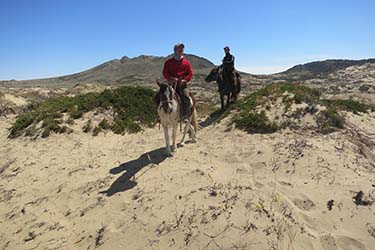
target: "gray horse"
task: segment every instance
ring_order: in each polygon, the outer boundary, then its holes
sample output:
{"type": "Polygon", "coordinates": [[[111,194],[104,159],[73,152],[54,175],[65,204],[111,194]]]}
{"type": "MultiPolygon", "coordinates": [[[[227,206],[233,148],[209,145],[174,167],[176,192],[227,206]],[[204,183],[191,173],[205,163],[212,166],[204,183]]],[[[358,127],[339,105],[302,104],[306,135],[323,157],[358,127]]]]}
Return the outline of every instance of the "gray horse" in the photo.
{"type": "MultiPolygon", "coordinates": [[[[164,133],[166,144],[166,152],[165,152],[167,156],[172,156],[177,149],[176,142],[176,135],[178,123],[181,122],[182,123],[180,114],[181,112],[181,101],[180,101],[177,93],[174,88],[165,83],[157,83],[160,88],[155,100],[157,104],[157,110],[164,133]],[[172,146],[170,145],[169,132],[169,127],[173,128],[172,129],[172,146]]],[[[197,122],[197,116],[195,106],[191,97],[190,100],[192,110],[186,122],[185,127],[183,132],[183,136],[179,145],[183,145],[185,141],[186,134],[189,133],[191,138],[191,142],[196,142],[197,122]]]]}

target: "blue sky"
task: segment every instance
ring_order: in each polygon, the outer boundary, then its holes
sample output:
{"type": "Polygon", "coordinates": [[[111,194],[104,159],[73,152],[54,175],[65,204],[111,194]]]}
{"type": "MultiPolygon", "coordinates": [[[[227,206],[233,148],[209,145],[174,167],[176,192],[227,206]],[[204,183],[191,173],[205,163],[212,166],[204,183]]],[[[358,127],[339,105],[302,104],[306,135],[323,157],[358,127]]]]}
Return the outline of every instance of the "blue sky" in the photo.
{"type": "Polygon", "coordinates": [[[236,64],[239,69],[254,73],[269,73],[283,70],[296,64],[331,58],[347,58],[354,59],[375,57],[375,0],[316,0],[312,1],[282,0],[226,1],[216,0],[160,1],[144,0],[120,1],[108,0],[104,1],[54,0],[0,0],[0,79],[27,79],[63,75],[81,71],[109,60],[126,56],[132,57],[144,54],[149,55],[169,55],[175,42],[185,42],[185,52],[199,55],[219,64],[222,57],[224,45],[229,45],[236,58],[236,64]]]}

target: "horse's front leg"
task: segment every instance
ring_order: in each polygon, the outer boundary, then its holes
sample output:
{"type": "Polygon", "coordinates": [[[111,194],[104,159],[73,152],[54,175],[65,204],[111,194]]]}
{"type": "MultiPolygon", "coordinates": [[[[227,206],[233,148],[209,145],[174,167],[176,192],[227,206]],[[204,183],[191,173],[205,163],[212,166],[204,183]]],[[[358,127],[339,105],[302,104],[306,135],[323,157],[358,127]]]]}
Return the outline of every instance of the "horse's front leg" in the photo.
{"type": "Polygon", "coordinates": [[[177,128],[178,124],[177,123],[173,125],[172,136],[172,142],[173,140],[172,147],[172,152],[176,152],[177,149],[176,144],[176,136],[177,128]]]}
{"type": "Polygon", "coordinates": [[[236,102],[238,98],[238,96],[236,92],[232,92],[231,97],[232,103],[236,102]]]}
{"type": "Polygon", "coordinates": [[[168,128],[167,126],[163,126],[165,140],[166,144],[165,153],[167,156],[171,156],[171,153],[170,142],[168,128]]]}
{"type": "Polygon", "coordinates": [[[226,106],[229,107],[230,103],[230,99],[231,95],[229,94],[228,93],[227,98],[226,106]]]}
{"type": "Polygon", "coordinates": [[[231,101],[229,101],[231,104],[235,102],[237,98],[236,96],[236,92],[235,94],[234,90],[230,93],[229,100],[231,101]]]}
{"type": "Polygon", "coordinates": [[[191,141],[192,143],[196,143],[197,142],[196,139],[196,134],[194,128],[192,124],[189,125],[190,135],[191,141]]]}
{"type": "Polygon", "coordinates": [[[185,142],[185,138],[188,131],[190,127],[190,119],[188,119],[188,121],[186,123],[184,128],[182,140],[181,139],[180,145],[183,146],[185,142]]]}
{"type": "Polygon", "coordinates": [[[224,111],[224,95],[222,94],[220,94],[221,106],[221,110],[224,111]]]}
{"type": "Polygon", "coordinates": [[[241,82],[240,78],[237,78],[236,83],[236,100],[237,100],[241,91],[241,82]]]}

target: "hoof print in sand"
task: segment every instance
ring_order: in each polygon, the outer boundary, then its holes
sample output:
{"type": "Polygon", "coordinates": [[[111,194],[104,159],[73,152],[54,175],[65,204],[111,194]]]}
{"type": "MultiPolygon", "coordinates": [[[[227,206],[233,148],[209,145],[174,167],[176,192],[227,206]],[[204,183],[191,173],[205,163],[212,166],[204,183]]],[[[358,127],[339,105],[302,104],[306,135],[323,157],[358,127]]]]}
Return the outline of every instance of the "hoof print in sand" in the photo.
{"type": "Polygon", "coordinates": [[[305,199],[301,200],[302,199],[294,199],[293,203],[299,208],[303,210],[304,210],[308,211],[312,209],[316,206],[314,202],[313,201],[309,199],[305,199]]]}
{"type": "Polygon", "coordinates": [[[338,250],[336,240],[333,236],[329,235],[325,235],[320,237],[320,242],[324,250],[338,250]]]}

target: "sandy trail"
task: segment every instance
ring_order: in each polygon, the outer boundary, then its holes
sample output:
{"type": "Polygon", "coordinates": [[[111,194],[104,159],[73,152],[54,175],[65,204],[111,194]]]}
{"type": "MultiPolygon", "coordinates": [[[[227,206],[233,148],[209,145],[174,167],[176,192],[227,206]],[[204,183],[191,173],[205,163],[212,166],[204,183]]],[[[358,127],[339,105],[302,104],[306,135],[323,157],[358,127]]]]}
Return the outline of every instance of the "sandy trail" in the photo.
{"type": "Polygon", "coordinates": [[[156,128],[134,135],[117,136],[110,132],[95,137],[77,132],[67,135],[54,135],[46,139],[31,140],[26,138],[6,139],[11,120],[1,119],[0,127],[0,249],[259,249],[372,250],[375,244],[375,217],[373,206],[355,205],[352,197],[361,190],[369,200],[375,197],[375,163],[372,158],[371,143],[375,143],[375,114],[360,116],[351,115],[348,119],[365,139],[348,130],[325,135],[285,130],[271,135],[251,135],[228,127],[225,121],[207,127],[199,131],[198,143],[184,145],[171,159],[163,156],[164,139],[162,131],[156,128]]]}

